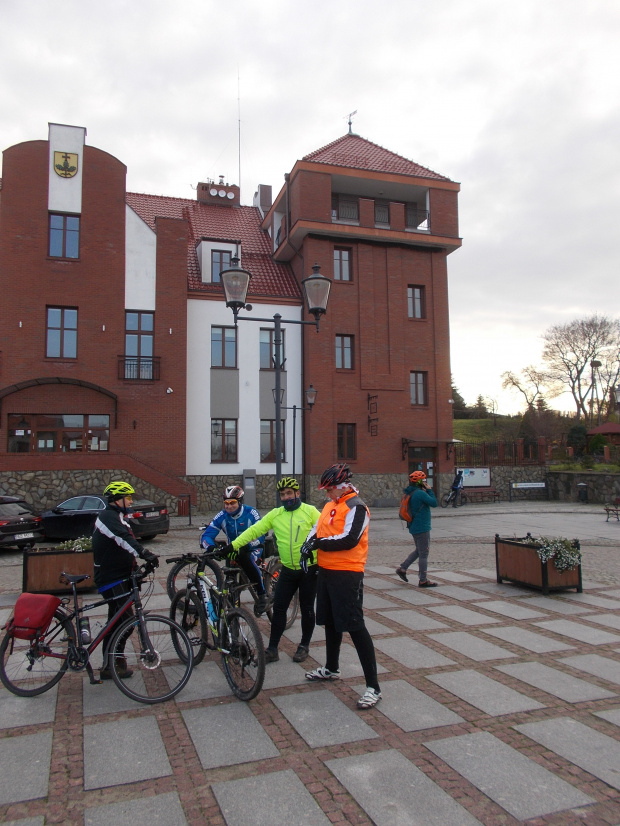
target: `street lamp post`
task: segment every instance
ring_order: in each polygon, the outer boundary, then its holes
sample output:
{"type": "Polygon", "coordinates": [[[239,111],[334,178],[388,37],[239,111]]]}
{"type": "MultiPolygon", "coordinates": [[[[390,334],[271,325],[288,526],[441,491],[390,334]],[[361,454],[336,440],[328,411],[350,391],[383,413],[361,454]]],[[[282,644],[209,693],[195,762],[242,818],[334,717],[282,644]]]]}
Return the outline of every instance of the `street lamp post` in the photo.
{"type": "MultiPolygon", "coordinates": [[[[318,391],[311,385],[305,392],[307,407],[299,407],[295,405],[287,407],[281,405],[281,409],[293,410],[293,438],[292,461],[292,476],[295,476],[296,456],[296,415],[298,410],[311,412],[312,409],[316,401],[316,398],[318,391]]],[[[275,389],[274,391],[274,399],[275,397],[275,389]]]]}
{"type": "Polygon", "coordinates": [[[282,450],[281,415],[282,406],[281,391],[281,372],[282,368],[281,355],[282,336],[281,323],[305,325],[314,324],[318,333],[320,319],[326,312],[331,284],[331,280],[320,274],[320,266],[315,263],[312,275],[301,281],[309,311],[314,317],[314,321],[283,319],[279,313],[274,314],[272,318],[262,318],[238,315],[241,309],[252,310],[251,305],[247,305],[246,301],[251,275],[248,271],[240,268],[238,257],[232,257],[231,267],[220,274],[226,298],[226,306],[232,309],[236,328],[238,319],[259,322],[274,322],[274,351],[275,385],[274,395],[275,401],[275,435],[276,483],[281,477],[282,450]]]}

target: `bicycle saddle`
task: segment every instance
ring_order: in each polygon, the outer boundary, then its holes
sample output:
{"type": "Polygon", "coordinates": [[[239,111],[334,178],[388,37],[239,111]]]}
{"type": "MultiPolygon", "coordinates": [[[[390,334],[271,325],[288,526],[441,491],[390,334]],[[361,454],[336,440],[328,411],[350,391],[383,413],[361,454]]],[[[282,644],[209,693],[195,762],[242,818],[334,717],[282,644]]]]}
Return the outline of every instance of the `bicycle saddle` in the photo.
{"type": "Polygon", "coordinates": [[[72,584],[74,583],[76,584],[90,578],[90,575],[86,574],[77,575],[73,575],[62,572],[59,578],[59,582],[64,582],[72,584]]]}

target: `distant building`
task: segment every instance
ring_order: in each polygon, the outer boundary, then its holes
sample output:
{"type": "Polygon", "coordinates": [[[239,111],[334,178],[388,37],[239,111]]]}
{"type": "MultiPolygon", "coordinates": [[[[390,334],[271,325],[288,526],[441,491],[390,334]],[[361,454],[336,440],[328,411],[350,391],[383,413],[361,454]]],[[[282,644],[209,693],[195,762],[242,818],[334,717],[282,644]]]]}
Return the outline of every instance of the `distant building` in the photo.
{"type": "Polygon", "coordinates": [[[238,187],[222,181],[198,183],[195,200],[126,193],[126,167],[110,154],[86,144],[86,129],[50,123],[48,141],[27,141],[4,151],[0,201],[0,491],[26,493],[37,506],[48,506],[75,492],[97,490],[121,474],[133,480],[143,493],[164,495],[174,508],[177,496],[189,494],[202,510],[218,506],[223,485],[254,473],[259,507],[274,503],[275,437],[273,330],[270,322],[234,322],[225,304],[219,275],[236,254],[252,276],[249,297],[255,317],[302,319],[301,279],[311,274],[315,260],[333,281],[329,306],[319,334],[311,327],[284,324],[283,474],[306,474],[309,491],[325,466],[341,459],[349,462],[369,501],[394,500],[408,469],[422,465],[430,474],[453,471],[447,450],[452,438],[446,257],[458,245],[457,184],[352,134],[298,161],[272,205],[271,187],[259,186],[253,206],[240,206],[238,187]],[[303,392],[311,383],[319,392],[312,413],[302,412],[303,392]]]}

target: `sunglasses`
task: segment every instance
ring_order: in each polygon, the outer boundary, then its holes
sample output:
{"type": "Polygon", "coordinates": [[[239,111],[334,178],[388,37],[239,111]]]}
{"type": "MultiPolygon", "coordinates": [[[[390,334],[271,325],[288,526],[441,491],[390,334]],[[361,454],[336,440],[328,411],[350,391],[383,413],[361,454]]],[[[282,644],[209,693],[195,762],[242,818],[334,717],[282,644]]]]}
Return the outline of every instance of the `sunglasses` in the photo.
{"type": "Polygon", "coordinates": [[[224,502],[224,504],[229,505],[238,505],[239,503],[237,499],[225,499],[224,502]]]}

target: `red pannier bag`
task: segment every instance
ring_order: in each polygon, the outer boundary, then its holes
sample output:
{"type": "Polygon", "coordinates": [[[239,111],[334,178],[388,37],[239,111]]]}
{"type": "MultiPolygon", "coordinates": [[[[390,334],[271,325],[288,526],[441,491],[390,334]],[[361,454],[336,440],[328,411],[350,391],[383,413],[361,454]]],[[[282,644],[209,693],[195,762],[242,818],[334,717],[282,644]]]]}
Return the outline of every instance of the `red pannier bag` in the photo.
{"type": "Polygon", "coordinates": [[[46,632],[61,601],[57,596],[42,594],[21,593],[16,602],[10,629],[15,637],[19,639],[31,639],[46,632]]]}

